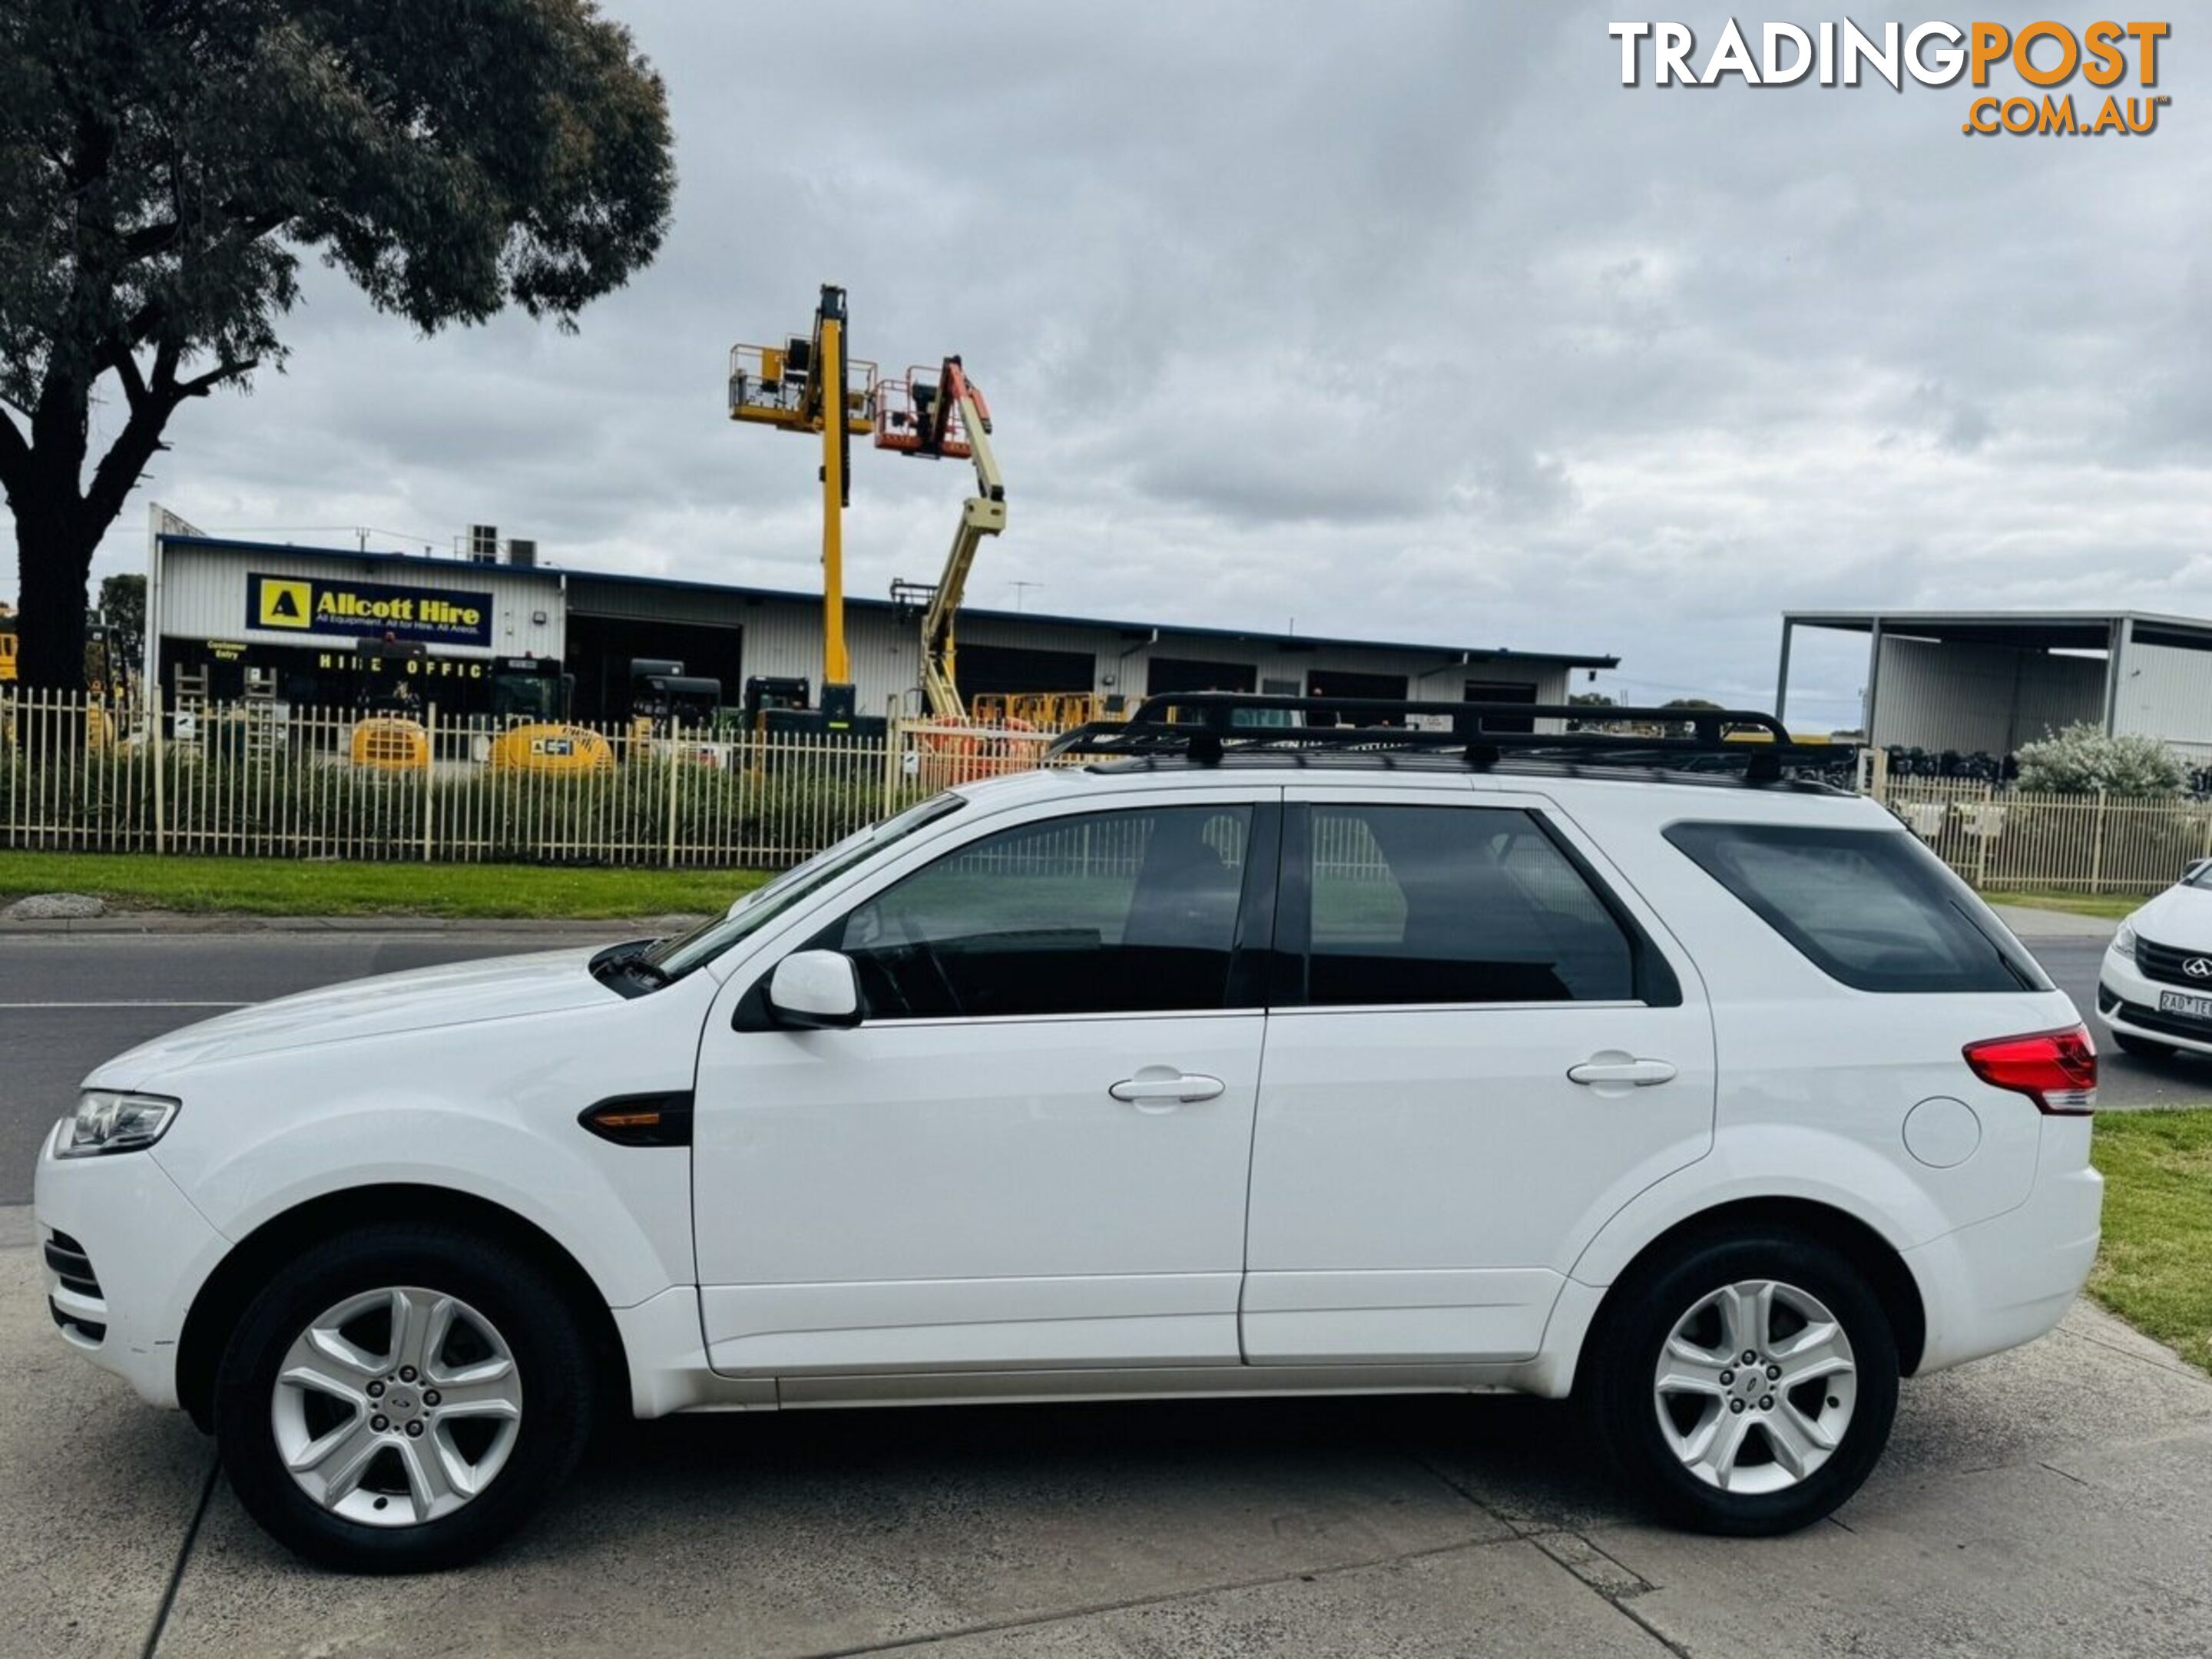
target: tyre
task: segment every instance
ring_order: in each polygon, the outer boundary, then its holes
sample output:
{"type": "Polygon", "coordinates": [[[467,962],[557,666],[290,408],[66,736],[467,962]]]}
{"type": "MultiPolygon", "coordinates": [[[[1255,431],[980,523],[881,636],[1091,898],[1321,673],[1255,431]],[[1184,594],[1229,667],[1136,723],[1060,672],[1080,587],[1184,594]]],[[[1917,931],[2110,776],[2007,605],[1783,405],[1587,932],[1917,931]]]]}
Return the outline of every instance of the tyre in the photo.
{"type": "Polygon", "coordinates": [[[217,1373],[214,1412],[220,1459],[243,1506],[272,1536],[307,1560],[348,1571],[407,1572],[459,1565],[502,1542],[574,1470],[592,1424],[592,1368],[574,1310],[533,1261],[495,1242],[445,1226],[399,1224],[354,1230],[313,1248],[287,1266],[249,1306],[228,1341],[217,1373]]]}
{"type": "Polygon", "coordinates": [[[1858,1489],[1885,1447],[1894,1416],[1899,1371],[1894,1336],[1886,1314],[1863,1277],[1837,1252],[1803,1236],[1778,1232],[1698,1240],[1615,1287],[1613,1312],[1599,1333],[1584,1401],[1599,1438],[1635,1494],[1666,1518],[1701,1531],[1744,1536],[1785,1534],[1826,1516],[1858,1489]]]}
{"type": "Polygon", "coordinates": [[[2129,1054],[2145,1059],[2164,1059],[2171,1057],[2175,1052],[2172,1045],[2116,1031],[2110,1033],[2118,1048],[2129,1054]]]}

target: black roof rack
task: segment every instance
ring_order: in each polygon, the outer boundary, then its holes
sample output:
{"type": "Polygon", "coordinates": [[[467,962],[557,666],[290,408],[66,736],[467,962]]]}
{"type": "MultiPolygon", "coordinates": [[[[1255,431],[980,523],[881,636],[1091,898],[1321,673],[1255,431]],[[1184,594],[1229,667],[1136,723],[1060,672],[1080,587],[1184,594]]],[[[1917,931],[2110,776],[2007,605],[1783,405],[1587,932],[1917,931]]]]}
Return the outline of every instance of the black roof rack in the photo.
{"type": "Polygon", "coordinates": [[[1711,708],[1403,700],[1202,692],[1150,696],[1124,721],[1095,721],[1065,732],[1047,749],[1048,756],[1086,755],[1137,760],[1174,757],[1211,765],[1230,754],[1303,755],[1328,752],[1459,754],[1469,766],[1486,769],[1510,752],[1618,765],[1673,768],[1697,765],[1696,757],[1741,757],[1751,781],[1778,781],[1786,764],[1833,764],[1838,754],[1834,746],[1798,744],[1774,715],[1754,711],[1711,708]],[[1658,724],[1665,736],[1578,730],[1539,732],[1524,728],[1542,720],[1658,724]]]}

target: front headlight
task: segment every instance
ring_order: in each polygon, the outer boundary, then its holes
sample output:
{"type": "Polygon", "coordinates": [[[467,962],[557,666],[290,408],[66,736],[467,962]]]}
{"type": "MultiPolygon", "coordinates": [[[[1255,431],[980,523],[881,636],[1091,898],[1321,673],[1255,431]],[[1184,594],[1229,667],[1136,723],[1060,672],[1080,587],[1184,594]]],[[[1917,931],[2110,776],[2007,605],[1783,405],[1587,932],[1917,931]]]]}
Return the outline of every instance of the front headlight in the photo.
{"type": "Polygon", "coordinates": [[[163,1097],[105,1091],[88,1091],[82,1094],[57,1151],[61,1157],[80,1157],[140,1149],[152,1146],[165,1133],[179,1108],[178,1101],[163,1097]]]}
{"type": "Polygon", "coordinates": [[[2136,959],[2137,938],[2130,921],[2123,921],[2117,930],[2111,945],[2112,951],[2122,958],[2131,962],[2136,959]]]}

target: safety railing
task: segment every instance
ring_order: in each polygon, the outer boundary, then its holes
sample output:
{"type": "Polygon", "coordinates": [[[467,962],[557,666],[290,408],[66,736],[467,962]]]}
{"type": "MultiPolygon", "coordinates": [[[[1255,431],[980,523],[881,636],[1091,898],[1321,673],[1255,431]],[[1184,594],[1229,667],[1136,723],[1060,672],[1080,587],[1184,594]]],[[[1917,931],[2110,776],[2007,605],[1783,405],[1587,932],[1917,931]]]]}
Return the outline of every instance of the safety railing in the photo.
{"type": "Polygon", "coordinates": [[[2212,855],[2212,800],[2025,793],[1967,780],[1878,777],[1872,793],[1948,864],[1978,888],[1997,890],[2044,889],[2094,893],[2155,892],[2173,883],[2190,862],[2212,855]]]}
{"type": "Polygon", "coordinates": [[[0,848],[232,854],[295,858],[777,867],[808,856],[870,822],[945,787],[1032,768],[1041,762],[1045,734],[889,719],[860,737],[821,732],[714,732],[580,722],[500,723],[447,714],[433,704],[376,711],[151,699],[139,704],[10,688],[0,698],[0,848]]]}

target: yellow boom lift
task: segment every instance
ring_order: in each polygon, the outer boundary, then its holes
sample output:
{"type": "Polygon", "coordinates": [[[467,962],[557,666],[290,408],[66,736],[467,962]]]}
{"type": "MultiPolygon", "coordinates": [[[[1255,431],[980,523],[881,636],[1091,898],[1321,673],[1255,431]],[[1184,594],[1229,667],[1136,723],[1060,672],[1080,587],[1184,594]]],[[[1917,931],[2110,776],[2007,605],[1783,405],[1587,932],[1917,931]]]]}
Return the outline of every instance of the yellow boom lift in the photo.
{"type": "Polygon", "coordinates": [[[868,434],[875,428],[876,363],[848,358],[846,295],[842,287],[822,286],[811,337],[789,337],[781,347],[739,344],[732,348],[729,361],[728,410],[730,419],[822,436],[823,509],[822,556],[824,575],[824,682],[808,723],[820,730],[846,733],[854,729],[855,700],[843,619],[842,514],[850,499],[849,469],[852,436],[868,434]]]}
{"type": "Polygon", "coordinates": [[[907,380],[881,386],[876,447],[928,459],[969,459],[974,465],[977,492],[965,501],[945,566],[935,585],[894,582],[893,599],[921,608],[922,689],[928,714],[940,720],[965,725],[969,714],[957,686],[954,623],[974,561],[983,538],[1002,533],[1007,520],[1004,486],[991,443],[991,418],[982,396],[965,374],[960,356],[947,356],[933,378],[919,367],[909,371],[907,380]]]}

